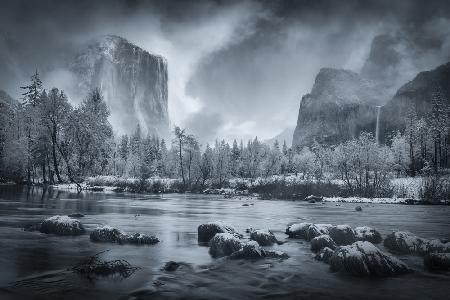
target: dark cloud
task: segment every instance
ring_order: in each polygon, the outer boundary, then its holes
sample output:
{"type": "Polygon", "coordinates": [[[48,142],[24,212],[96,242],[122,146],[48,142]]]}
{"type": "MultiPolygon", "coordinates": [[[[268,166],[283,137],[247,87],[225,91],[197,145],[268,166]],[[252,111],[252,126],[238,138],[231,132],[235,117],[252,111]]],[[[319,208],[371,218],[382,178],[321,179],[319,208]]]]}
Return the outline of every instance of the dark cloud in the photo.
{"type": "Polygon", "coordinates": [[[169,91],[170,111],[173,122],[189,127],[207,140],[217,135],[227,138],[247,138],[255,134],[265,139],[296,123],[299,99],[310,90],[318,70],[323,66],[360,70],[368,57],[372,40],[376,35],[389,32],[399,32],[405,42],[397,44],[404,57],[398,65],[405,80],[418,71],[431,68],[450,59],[450,1],[358,1],[354,0],[342,1],[307,0],[285,1],[209,1],[163,0],[151,1],[129,0],[93,1],[20,0],[0,2],[0,87],[17,96],[19,87],[36,68],[45,73],[52,84],[64,84],[59,81],[71,76],[61,76],[61,70],[54,70],[70,58],[80,44],[98,35],[107,34],[121,35],[147,50],[166,56],[169,62],[169,91]],[[403,49],[404,45],[412,45],[411,49],[403,49]]]}

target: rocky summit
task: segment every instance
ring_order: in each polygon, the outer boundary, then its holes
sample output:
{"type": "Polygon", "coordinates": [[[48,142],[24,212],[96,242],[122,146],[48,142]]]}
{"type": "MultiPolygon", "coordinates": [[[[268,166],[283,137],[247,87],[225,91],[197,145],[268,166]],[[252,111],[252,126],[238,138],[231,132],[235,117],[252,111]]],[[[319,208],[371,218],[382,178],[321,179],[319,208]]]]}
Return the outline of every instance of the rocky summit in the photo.
{"type": "Polygon", "coordinates": [[[143,133],[165,137],[169,129],[168,102],[168,83],[167,61],[162,57],[150,53],[120,37],[108,35],[92,41],[85,46],[81,48],[69,67],[77,78],[77,90],[82,91],[88,91],[96,87],[100,88],[111,113],[110,120],[114,130],[129,134],[135,131],[139,124],[143,133]]]}

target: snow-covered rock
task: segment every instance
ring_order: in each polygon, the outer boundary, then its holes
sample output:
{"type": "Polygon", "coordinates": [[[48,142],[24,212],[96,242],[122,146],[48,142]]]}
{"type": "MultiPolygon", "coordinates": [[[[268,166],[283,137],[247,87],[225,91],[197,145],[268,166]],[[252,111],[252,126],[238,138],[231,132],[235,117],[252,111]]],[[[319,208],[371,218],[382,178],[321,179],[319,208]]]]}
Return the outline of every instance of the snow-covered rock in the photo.
{"type": "Polygon", "coordinates": [[[321,235],[316,237],[311,240],[311,249],[313,252],[317,252],[324,248],[329,248],[333,250],[336,249],[337,245],[329,235],[321,235]]]}
{"type": "Polygon", "coordinates": [[[159,242],[159,239],[157,237],[145,234],[139,233],[128,234],[118,229],[114,228],[110,226],[102,226],[93,230],[90,235],[90,240],[94,242],[106,242],[122,244],[135,244],[139,245],[143,244],[147,244],[151,245],[159,242]]]}
{"type": "Polygon", "coordinates": [[[373,276],[382,277],[398,275],[408,272],[410,270],[406,264],[394,257],[384,253],[371,243],[366,241],[358,241],[351,245],[339,247],[334,253],[330,259],[330,266],[331,270],[344,272],[359,276],[373,276]]]}
{"type": "Polygon", "coordinates": [[[305,223],[296,223],[288,226],[286,229],[285,233],[291,238],[297,238],[306,239],[306,232],[310,225],[312,225],[312,223],[308,223],[304,222],[305,223]]]}
{"type": "Polygon", "coordinates": [[[450,270],[450,253],[429,253],[431,254],[427,254],[424,258],[424,265],[428,270],[439,271],[445,271],[450,270]]]}
{"type": "Polygon", "coordinates": [[[218,233],[228,233],[238,238],[242,238],[242,235],[237,232],[232,226],[224,224],[221,222],[209,222],[211,223],[202,224],[198,226],[198,241],[203,243],[207,243],[208,242],[218,233]]]}
{"type": "Polygon", "coordinates": [[[267,229],[264,230],[260,229],[258,230],[254,230],[250,231],[250,239],[254,240],[255,241],[261,246],[270,246],[278,242],[275,236],[272,232],[267,229]]]}
{"type": "Polygon", "coordinates": [[[360,241],[368,241],[375,244],[381,243],[382,239],[381,234],[376,230],[370,227],[364,226],[360,226],[362,227],[356,227],[355,230],[356,235],[356,239],[360,241]]]}
{"type": "Polygon", "coordinates": [[[90,240],[94,242],[106,242],[117,243],[121,243],[121,241],[126,234],[126,233],[120,230],[107,225],[99,227],[98,227],[91,232],[90,235],[90,240]]]}
{"type": "Polygon", "coordinates": [[[409,232],[398,231],[392,233],[385,238],[384,242],[384,246],[389,249],[400,253],[419,254],[423,255],[429,253],[446,253],[450,252],[450,243],[448,242],[444,243],[437,239],[426,239],[418,237],[413,234],[409,232]]]}
{"type": "Polygon", "coordinates": [[[157,244],[160,240],[158,238],[154,236],[141,233],[132,233],[134,234],[130,234],[126,235],[126,239],[121,241],[123,243],[142,245],[144,244],[149,245],[157,244]]]}
{"type": "Polygon", "coordinates": [[[243,246],[243,242],[238,238],[234,235],[230,233],[217,233],[209,242],[210,249],[209,250],[210,255],[214,257],[219,257],[228,256],[232,254],[237,251],[241,250],[243,246]]]}
{"type": "Polygon", "coordinates": [[[263,249],[256,241],[249,241],[243,243],[241,249],[231,254],[229,258],[238,259],[250,259],[271,258],[288,258],[289,256],[285,253],[281,251],[263,249]]]}
{"type": "Polygon", "coordinates": [[[354,230],[348,225],[338,225],[332,227],[328,229],[330,237],[339,245],[348,245],[354,243],[356,240],[356,234],[354,230]]]}
{"type": "Polygon", "coordinates": [[[320,250],[320,251],[315,257],[317,260],[322,261],[328,264],[330,260],[330,259],[334,253],[334,250],[328,247],[325,247],[320,250]]]}
{"type": "Polygon", "coordinates": [[[306,240],[309,241],[318,236],[323,235],[328,235],[329,233],[329,229],[333,227],[331,224],[311,224],[306,230],[306,240]]]}
{"type": "Polygon", "coordinates": [[[58,215],[45,219],[40,225],[39,231],[43,233],[49,234],[64,235],[80,235],[86,232],[81,222],[75,219],[73,219],[67,216],[62,216],[58,215]]]}

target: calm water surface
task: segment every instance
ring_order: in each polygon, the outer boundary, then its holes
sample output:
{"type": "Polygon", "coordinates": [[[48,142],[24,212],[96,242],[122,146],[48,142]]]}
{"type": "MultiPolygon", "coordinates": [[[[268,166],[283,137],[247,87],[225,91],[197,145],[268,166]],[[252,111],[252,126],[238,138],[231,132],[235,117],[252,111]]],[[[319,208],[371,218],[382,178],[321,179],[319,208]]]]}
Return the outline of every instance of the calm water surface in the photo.
{"type": "Polygon", "coordinates": [[[423,237],[450,238],[450,206],[363,205],[363,212],[355,212],[355,204],[314,204],[284,201],[269,201],[244,198],[226,199],[220,196],[190,194],[148,195],[89,193],[79,194],[62,191],[10,186],[0,186],[0,299],[165,299],[169,298],[186,299],[330,299],[448,299],[450,292],[450,275],[446,273],[430,273],[423,270],[422,259],[414,256],[398,256],[416,271],[412,274],[386,279],[363,279],[330,272],[328,265],[315,260],[307,242],[287,238],[283,233],[288,223],[304,221],[359,226],[365,225],[377,228],[384,236],[394,230],[407,230],[423,237]],[[274,259],[251,261],[213,259],[209,256],[207,247],[199,246],[197,242],[197,227],[203,222],[221,220],[234,226],[242,232],[247,228],[270,228],[279,239],[288,242],[275,248],[287,252],[291,258],[282,261],[274,259]],[[76,212],[82,213],[86,216],[80,219],[88,231],[99,225],[110,225],[129,232],[140,232],[158,235],[161,243],[151,246],[138,246],[94,243],[90,242],[88,234],[76,237],[63,237],[23,231],[23,226],[57,214],[68,214],[76,212]],[[104,259],[123,259],[141,268],[128,278],[104,278],[90,281],[67,270],[86,258],[104,250],[110,250],[100,256],[104,259]],[[164,272],[159,269],[169,260],[186,263],[176,272],[164,272]],[[255,205],[241,206],[245,203],[255,205]]]}

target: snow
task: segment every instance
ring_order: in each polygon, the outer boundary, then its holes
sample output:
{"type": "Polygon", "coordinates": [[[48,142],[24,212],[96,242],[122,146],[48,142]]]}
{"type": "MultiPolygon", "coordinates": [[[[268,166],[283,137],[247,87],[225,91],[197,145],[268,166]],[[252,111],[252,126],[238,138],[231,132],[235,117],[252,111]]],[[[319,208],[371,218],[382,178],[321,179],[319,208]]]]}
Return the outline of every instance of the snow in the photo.
{"type": "Polygon", "coordinates": [[[44,220],[44,222],[49,222],[63,224],[61,225],[72,227],[78,227],[79,221],[75,219],[71,218],[67,216],[55,215],[57,216],[53,216],[44,220]]]}

